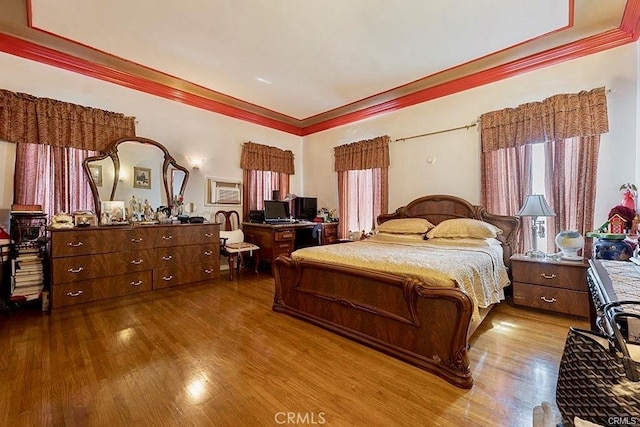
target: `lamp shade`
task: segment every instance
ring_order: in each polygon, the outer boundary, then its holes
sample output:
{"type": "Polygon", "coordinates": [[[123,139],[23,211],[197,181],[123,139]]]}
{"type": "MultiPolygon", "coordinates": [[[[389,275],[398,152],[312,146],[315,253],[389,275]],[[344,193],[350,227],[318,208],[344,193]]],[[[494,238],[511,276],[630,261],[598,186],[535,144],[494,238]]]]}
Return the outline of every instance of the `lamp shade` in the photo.
{"type": "Polygon", "coordinates": [[[535,195],[528,195],[526,200],[520,211],[515,215],[520,216],[530,216],[534,217],[543,216],[555,216],[554,211],[550,208],[545,199],[543,195],[533,194],[535,195]]]}

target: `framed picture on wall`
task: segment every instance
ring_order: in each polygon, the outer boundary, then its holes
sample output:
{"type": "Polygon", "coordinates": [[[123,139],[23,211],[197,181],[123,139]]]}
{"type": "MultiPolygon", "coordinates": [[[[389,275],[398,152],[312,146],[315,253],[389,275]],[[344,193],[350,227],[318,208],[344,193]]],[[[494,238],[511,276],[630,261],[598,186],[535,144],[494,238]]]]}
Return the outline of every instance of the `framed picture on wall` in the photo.
{"type": "Polygon", "coordinates": [[[133,184],[133,188],[151,189],[151,168],[134,167],[133,184]]]}
{"type": "Polygon", "coordinates": [[[103,184],[102,165],[89,165],[90,174],[91,174],[93,180],[96,185],[96,186],[101,187],[103,184]]]}

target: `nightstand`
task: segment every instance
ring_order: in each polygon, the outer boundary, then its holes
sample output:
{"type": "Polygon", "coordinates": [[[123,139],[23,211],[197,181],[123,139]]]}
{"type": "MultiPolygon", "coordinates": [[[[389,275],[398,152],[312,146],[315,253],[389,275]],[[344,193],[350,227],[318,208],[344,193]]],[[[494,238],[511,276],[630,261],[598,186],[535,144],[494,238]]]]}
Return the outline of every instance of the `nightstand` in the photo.
{"type": "Polygon", "coordinates": [[[518,305],[554,311],[560,313],[584,317],[590,317],[590,297],[586,279],[588,264],[584,261],[573,261],[555,260],[544,258],[531,258],[521,254],[511,256],[511,265],[513,281],[513,295],[514,303],[518,305]]]}

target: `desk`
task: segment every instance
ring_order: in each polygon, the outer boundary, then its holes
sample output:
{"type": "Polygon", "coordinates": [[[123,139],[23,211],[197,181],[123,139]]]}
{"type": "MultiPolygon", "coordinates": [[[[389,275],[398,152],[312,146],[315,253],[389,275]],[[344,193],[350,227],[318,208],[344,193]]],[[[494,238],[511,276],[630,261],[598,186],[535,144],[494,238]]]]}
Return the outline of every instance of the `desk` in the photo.
{"type": "Polygon", "coordinates": [[[337,242],[337,227],[338,223],[334,222],[330,223],[317,223],[309,222],[278,224],[271,224],[243,222],[242,229],[245,235],[245,241],[254,243],[260,247],[261,255],[261,261],[271,264],[279,255],[290,255],[293,250],[308,246],[329,244],[337,242]],[[320,226],[319,236],[315,237],[313,231],[316,226],[320,226]]]}

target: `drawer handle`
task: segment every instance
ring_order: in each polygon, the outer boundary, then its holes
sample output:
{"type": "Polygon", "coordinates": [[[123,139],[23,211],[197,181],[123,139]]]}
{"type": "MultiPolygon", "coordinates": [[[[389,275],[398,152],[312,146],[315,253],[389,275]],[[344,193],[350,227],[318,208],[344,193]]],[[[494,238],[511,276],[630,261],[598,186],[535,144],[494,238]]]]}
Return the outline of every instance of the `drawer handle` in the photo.
{"type": "Polygon", "coordinates": [[[133,260],[132,259],[131,264],[138,265],[142,264],[143,262],[143,260],[141,259],[137,260],[133,260]]]}
{"type": "Polygon", "coordinates": [[[279,247],[282,248],[288,248],[289,246],[289,244],[280,244],[279,247]]]}
{"type": "Polygon", "coordinates": [[[172,239],[172,235],[168,235],[170,236],[162,236],[162,239],[165,240],[170,240],[172,239]]]}
{"type": "Polygon", "coordinates": [[[545,273],[541,273],[541,276],[546,279],[553,279],[557,277],[555,274],[552,274],[548,275],[545,273]]]}
{"type": "Polygon", "coordinates": [[[139,243],[143,241],[143,238],[141,237],[139,238],[135,238],[131,239],[131,242],[135,243],[139,243]]]}
{"type": "Polygon", "coordinates": [[[205,236],[206,237],[208,238],[213,237],[213,233],[206,233],[205,236]]]}
{"type": "Polygon", "coordinates": [[[68,272],[75,273],[79,273],[85,269],[83,267],[79,267],[75,269],[71,268],[68,269],[68,272]]]}
{"type": "Polygon", "coordinates": [[[76,291],[71,291],[66,294],[68,296],[73,297],[77,297],[83,294],[83,292],[82,290],[78,290],[76,291]]]}
{"type": "Polygon", "coordinates": [[[206,274],[210,274],[213,273],[214,270],[212,269],[206,269],[204,270],[206,274]]]}
{"type": "Polygon", "coordinates": [[[173,279],[173,276],[171,275],[169,276],[165,276],[161,278],[165,281],[169,281],[173,279]]]}
{"type": "Polygon", "coordinates": [[[74,247],[79,247],[83,245],[83,242],[72,242],[67,244],[69,245],[67,246],[74,247]]]}
{"type": "Polygon", "coordinates": [[[132,282],[134,281],[130,282],[130,285],[138,287],[139,286],[144,282],[140,281],[132,282]]]}
{"type": "Polygon", "coordinates": [[[541,295],[540,299],[545,302],[548,303],[553,303],[557,301],[555,298],[547,299],[546,297],[542,296],[541,295]]]}
{"type": "Polygon", "coordinates": [[[206,251],[205,250],[204,255],[209,256],[211,256],[213,253],[213,251],[208,251],[210,250],[206,251]]]}
{"type": "Polygon", "coordinates": [[[166,256],[164,256],[163,255],[162,260],[167,261],[171,260],[172,258],[172,256],[170,255],[166,256]]]}

